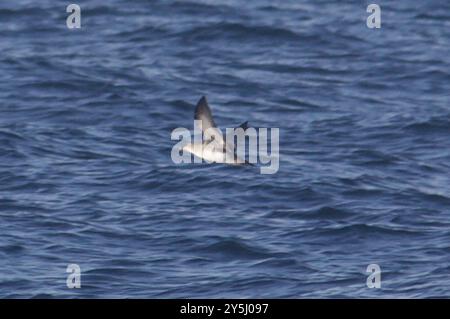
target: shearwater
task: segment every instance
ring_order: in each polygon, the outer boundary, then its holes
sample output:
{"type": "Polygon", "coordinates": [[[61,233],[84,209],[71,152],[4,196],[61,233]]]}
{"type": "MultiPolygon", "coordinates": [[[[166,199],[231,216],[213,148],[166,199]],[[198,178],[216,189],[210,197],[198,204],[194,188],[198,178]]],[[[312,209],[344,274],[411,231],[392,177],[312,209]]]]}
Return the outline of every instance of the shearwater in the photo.
{"type": "MultiPolygon", "coordinates": [[[[222,133],[217,127],[212,116],[212,112],[204,95],[198,102],[195,111],[194,118],[195,122],[199,127],[203,134],[203,138],[202,142],[196,142],[190,143],[184,146],[183,149],[208,162],[231,164],[239,165],[246,164],[250,164],[250,163],[236,154],[236,148],[234,144],[228,143],[222,133]]],[[[248,129],[248,121],[238,126],[244,130],[248,129]]]]}
{"type": "Polygon", "coordinates": [[[221,129],[217,127],[213,118],[212,113],[205,96],[203,96],[196,105],[194,116],[194,137],[192,142],[191,132],[185,128],[177,128],[172,131],[171,136],[171,140],[181,140],[172,147],[171,156],[172,160],[175,164],[188,163],[192,163],[192,154],[194,154],[194,163],[201,163],[204,161],[211,163],[220,163],[238,165],[243,165],[247,164],[251,165],[258,164],[261,174],[275,174],[279,168],[279,128],[270,128],[270,155],[268,149],[269,144],[267,128],[259,127],[258,130],[248,126],[248,122],[245,122],[238,127],[230,128],[226,128],[226,133],[223,135],[221,129]],[[246,138],[248,138],[248,157],[246,154],[246,138]],[[235,145],[235,138],[238,140],[235,145]],[[269,167],[264,165],[269,163],[269,167]]]}

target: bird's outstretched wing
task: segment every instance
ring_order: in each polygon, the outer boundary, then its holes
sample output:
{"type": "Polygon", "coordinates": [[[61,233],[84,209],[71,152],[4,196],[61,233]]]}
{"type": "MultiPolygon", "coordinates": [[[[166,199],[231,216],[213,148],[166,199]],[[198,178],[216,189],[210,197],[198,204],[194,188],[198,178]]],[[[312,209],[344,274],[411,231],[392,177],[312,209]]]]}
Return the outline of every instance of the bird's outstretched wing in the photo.
{"type": "Polygon", "coordinates": [[[212,127],[216,127],[216,125],[212,117],[212,114],[205,96],[203,96],[198,102],[195,110],[194,119],[197,120],[201,120],[202,122],[202,130],[204,131],[212,127]]]}
{"type": "Polygon", "coordinates": [[[198,102],[195,110],[194,119],[196,120],[200,120],[202,124],[202,128],[204,139],[204,143],[210,143],[213,139],[220,146],[224,146],[224,140],[220,130],[218,130],[211,113],[207,100],[204,95],[198,102]]]}

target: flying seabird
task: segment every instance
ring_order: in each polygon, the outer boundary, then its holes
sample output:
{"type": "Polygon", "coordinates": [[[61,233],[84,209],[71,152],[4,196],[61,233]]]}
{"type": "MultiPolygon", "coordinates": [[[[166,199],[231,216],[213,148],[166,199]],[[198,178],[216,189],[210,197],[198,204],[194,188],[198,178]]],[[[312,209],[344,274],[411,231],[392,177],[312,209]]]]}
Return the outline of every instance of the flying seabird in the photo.
{"type": "MultiPolygon", "coordinates": [[[[202,122],[196,122],[201,124],[201,128],[203,136],[203,143],[191,143],[184,146],[183,149],[208,162],[231,164],[239,165],[242,164],[249,164],[246,160],[238,157],[236,153],[236,147],[227,143],[221,131],[217,127],[215,123],[209,106],[206,98],[204,95],[198,102],[195,110],[194,119],[202,122]]],[[[248,127],[248,121],[238,126],[245,131],[248,127]]]]}

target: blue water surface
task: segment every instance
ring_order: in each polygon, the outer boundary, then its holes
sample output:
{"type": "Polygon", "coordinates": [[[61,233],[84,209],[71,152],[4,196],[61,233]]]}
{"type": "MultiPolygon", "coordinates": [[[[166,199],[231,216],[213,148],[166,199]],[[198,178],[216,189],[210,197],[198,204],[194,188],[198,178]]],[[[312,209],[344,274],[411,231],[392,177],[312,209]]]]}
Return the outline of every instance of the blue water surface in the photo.
{"type": "Polygon", "coordinates": [[[381,29],[369,29],[366,25],[368,1],[231,0],[173,1],[80,0],[82,28],[69,30],[66,25],[68,1],[1,0],[0,11],[0,298],[176,298],[269,297],[275,298],[410,297],[449,297],[450,291],[450,3],[446,1],[377,1],[381,8],[381,29]],[[176,127],[192,128],[195,104],[202,95],[207,95],[217,123],[227,128],[248,120],[255,127],[280,128],[280,167],[278,173],[264,176],[257,167],[173,163],[170,154],[174,143],[169,136],[176,127]],[[66,288],[67,265],[76,263],[81,267],[81,289],[66,288]],[[381,289],[368,289],[366,267],[374,262],[381,267],[381,289]]]}

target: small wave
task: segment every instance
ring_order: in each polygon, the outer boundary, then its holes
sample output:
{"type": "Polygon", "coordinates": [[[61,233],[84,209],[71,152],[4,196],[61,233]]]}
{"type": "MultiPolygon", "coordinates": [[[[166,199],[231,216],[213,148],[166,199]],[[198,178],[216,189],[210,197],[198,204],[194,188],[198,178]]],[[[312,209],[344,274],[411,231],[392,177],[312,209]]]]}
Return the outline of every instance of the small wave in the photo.
{"type": "Polygon", "coordinates": [[[5,18],[17,18],[17,19],[21,17],[25,19],[28,17],[33,16],[41,17],[44,16],[48,16],[51,11],[42,8],[35,6],[37,7],[20,7],[16,9],[0,8],[0,17],[5,18]]]}
{"type": "Polygon", "coordinates": [[[176,36],[192,41],[197,40],[210,40],[227,38],[229,39],[254,41],[263,39],[277,41],[299,41],[302,37],[298,34],[290,30],[282,28],[269,26],[253,26],[236,23],[227,23],[223,22],[199,27],[195,27],[189,30],[177,33],[176,36]]]}
{"type": "Polygon", "coordinates": [[[251,246],[245,243],[239,239],[224,239],[211,244],[206,245],[195,250],[202,253],[221,255],[220,256],[225,259],[258,259],[269,258],[273,255],[267,250],[256,246],[251,246]]]}
{"type": "Polygon", "coordinates": [[[7,254],[12,254],[19,253],[25,250],[25,247],[21,245],[15,244],[9,244],[11,245],[0,246],[0,252],[3,252],[7,254]]]}
{"type": "Polygon", "coordinates": [[[324,206],[317,209],[307,210],[277,210],[266,215],[267,218],[277,218],[300,219],[332,219],[330,220],[343,219],[352,216],[351,212],[345,210],[327,206],[324,206]]]}
{"type": "Polygon", "coordinates": [[[369,166],[367,165],[380,165],[384,166],[398,163],[401,159],[401,158],[392,154],[387,154],[380,151],[368,149],[360,149],[352,152],[351,155],[352,159],[356,160],[359,165],[369,166]]]}
{"type": "Polygon", "coordinates": [[[417,122],[407,125],[402,128],[403,130],[420,134],[439,134],[443,133],[446,134],[450,134],[450,121],[448,117],[433,117],[425,121],[417,122]]]}
{"type": "Polygon", "coordinates": [[[423,200],[431,202],[429,203],[439,204],[447,206],[450,205],[450,196],[445,196],[444,194],[436,193],[432,193],[426,192],[416,189],[411,189],[410,191],[412,199],[413,198],[420,198],[423,200]]]}
{"type": "Polygon", "coordinates": [[[375,238],[375,236],[392,236],[397,237],[404,238],[404,236],[416,236],[422,234],[419,232],[414,230],[402,228],[396,228],[384,226],[377,225],[361,224],[354,224],[336,227],[317,229],[313,231],[324,236],[328,235],[331,236],[344,236],[348,239],[353,239],[356,237],[365,237],[370,236],[375,238]]]}
{"type": "Polygon", "coordinates": [[[211,14],[220,13],[225,14],[229,13],[231,14],[236,11],[231,7],[222,4],[214,3],[202,3],[190,1],[174,1],[169,4],[171,10],[175,10],[183,12],[185,14],[192,14],[196,15],[201,14],[211,14]]]}
{"type": "Polygon", "coordinates": [[[415,19],[425,20],[442,21],[448,21],[450,18],[450,16],[437,13],[420,13],[415,16],[415,19]]]}
{"type": "Polygon", "coordinates": [[[0,129],[0,142],[3,138],[8,141],[13,140],[17,141],[20,140],[24,140],[25,138],[21,135],[18,133],[8,130],[4,129],[0,129]]]}

